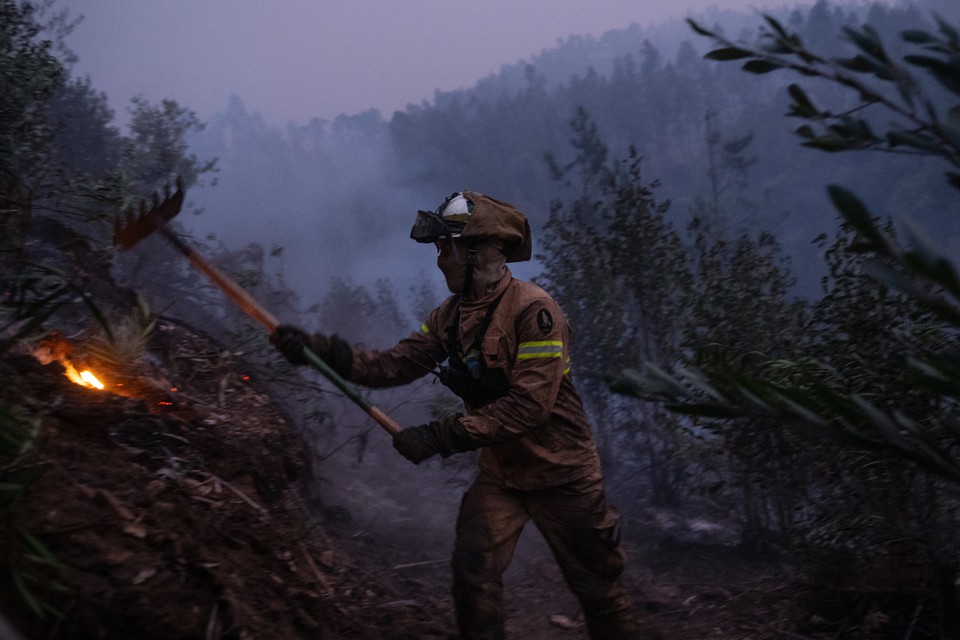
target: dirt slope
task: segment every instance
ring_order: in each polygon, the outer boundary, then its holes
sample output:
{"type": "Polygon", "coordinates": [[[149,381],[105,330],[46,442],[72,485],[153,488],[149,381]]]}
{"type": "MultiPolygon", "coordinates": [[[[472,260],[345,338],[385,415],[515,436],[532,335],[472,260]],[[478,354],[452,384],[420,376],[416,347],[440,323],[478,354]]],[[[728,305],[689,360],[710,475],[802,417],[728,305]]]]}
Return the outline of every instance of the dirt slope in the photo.
{"type": "MultiPolygon", "coordinates": [[[[161,323],[152,348],[161,353],[166,369],[147,372],[119,394],[82,388],[68,381],[60,364],[43,365],[30,355],[6,355],[0,362],[0,378],[9,383],[3,390],[3,402],[38,417],[41,436],[36,479],[19,503],[13,521],[0,523],[0,547],[6,550],[0,584],[0,610],[27,640],[89,638],[162,640],[208,638],[266,639],[325,638],[430,639],[455,638],[447,562],[397,563],[408,541],[394,531],[357,530],[348,523],[329,519],[305,499],[311,479],[303,444],[258,384],[206,337],[174,323],[161,323]],[[56,608],[61,616],[37,617],[17,598],[12,576],[26,577],[36,597],[56,608]],[[60,574],[35,561],[18,527],[31,533],[65,568],[60,574]],[[62,592],[43,589],[53,579],[68,588],[62,592]]],[[[658,545],[637,537],[628,543],[632,562],[626,578],[648,637],[731,639],[827,636],[806,625],[809,591],[788,581],[775,565],[720,549],[658,545]]],[[[579,640],[587,638],[578,609],[542,542],[529,531],[505,580],[509,638],[579,640]]]]}
{"type": "Polygon", "coordinates": [[[393,620],[415,631],[423,626],[402,608],[378,610],[370,602],[387,603],[398,600],[331,547],[323,547],[299,495],[308,480],[301,441],[254,383],[222,359],[220,351],[203,338],[175,325],[165,324],[160,335],[182,370],[166,372],[170,380],[189,381],[175,393],[144,383],[128,397],[81,387],[68,381],[60,364],[42,365],[30,355],[10,356],[0,364],[5,381],[17,380],[21,388],[6,388],[4,402],[16,403],[41,418],[41,449],[37,478],[19,504],[15,524],[32,533],[66,568],[60,576],[23,557],[26,542],[7,526],[2,532],[8,571],[4,571],[0,608],[26,638],[265,638],[382,637],[382,628],[393,620]],[[48,575],[69,587],[69,593],[35,591],[63,614],[39,619],[15,599],[11,565],[20,576],[48,575]]]}

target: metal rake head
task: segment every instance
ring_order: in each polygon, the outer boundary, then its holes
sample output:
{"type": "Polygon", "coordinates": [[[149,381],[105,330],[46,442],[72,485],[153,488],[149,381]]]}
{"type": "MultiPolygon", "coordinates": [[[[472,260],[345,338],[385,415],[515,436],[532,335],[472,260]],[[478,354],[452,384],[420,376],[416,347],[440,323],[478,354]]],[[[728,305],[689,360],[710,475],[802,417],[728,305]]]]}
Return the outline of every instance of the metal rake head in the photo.
{"type": "Polygon", "coordinates": [[[145,201],[141,201],[138,214],[129,208],[122,212],[125,218],[125,223],[121,223],[121,213],[116,214],[114,228],[114,245],[122,250],[128,250],[141,240],[163,226],[180,212],[184,198],[184,191],[182,178],[178,177],[176,183],[176,190],[171,196],[169,184],[164,190],[164,197],[161,201],[159,194],[155,191],[152,197],[152,206],[148,212],[145,201]]]}

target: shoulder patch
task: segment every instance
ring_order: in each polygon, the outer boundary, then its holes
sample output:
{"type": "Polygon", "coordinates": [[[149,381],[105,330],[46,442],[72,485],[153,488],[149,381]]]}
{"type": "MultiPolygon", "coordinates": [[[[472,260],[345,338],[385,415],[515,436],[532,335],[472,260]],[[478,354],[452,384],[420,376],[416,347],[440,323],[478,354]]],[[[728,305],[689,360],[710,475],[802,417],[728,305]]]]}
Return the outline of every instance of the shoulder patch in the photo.
{"type": "Polygon", "coordinates": [[[549,311],[542,307],[538,312],[536,318],[537,324],[543,334],[547,334],[553,329],[554,323],[553,319],[549,311]]]}

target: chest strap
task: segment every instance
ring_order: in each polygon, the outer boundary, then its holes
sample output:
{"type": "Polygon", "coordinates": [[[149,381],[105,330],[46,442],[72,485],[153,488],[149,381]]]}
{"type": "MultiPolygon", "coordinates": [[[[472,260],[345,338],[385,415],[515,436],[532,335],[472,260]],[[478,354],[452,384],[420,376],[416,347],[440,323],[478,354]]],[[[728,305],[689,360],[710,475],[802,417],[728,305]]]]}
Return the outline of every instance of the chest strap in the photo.
{"type": "MultiPolygon", "coordinates": [[[[465,353],[473,350],[480,349],[484,335],[491,321],[495,311],[506,292],[509,287],[509,284],[489,305],[480,324],[476,335],[470,347],[465,353]]],[[[456,311],[452,320],[451,324],[447,329],[447,340],[448,356],[460,360],[460,346],[461,348],[459,327],[460,313],[460,305],[458,300],[456,311]]]]}

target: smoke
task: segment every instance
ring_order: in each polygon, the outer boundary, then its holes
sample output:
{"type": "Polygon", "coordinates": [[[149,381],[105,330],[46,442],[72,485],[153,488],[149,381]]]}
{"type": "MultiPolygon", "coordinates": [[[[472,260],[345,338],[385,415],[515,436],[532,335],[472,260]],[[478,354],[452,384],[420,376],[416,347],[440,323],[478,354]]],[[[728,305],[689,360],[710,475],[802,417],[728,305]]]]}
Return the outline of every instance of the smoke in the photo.
{"type": "Polygon", "coordinates": [[[321,300],[335,278],[367,286],[387,277],[403,292],[419,284],[425,272],[443,284],[434,272],[432,248],[416,244],[407,238],[417,208],[434,208],[442,193],[418,193],[397,185],[388,168],[390,154],[386,142],[387,124],[376,111],[338,118],[331,124],[317,119],[303,126],[290,125],[283,131],[268,125],[259,114],[248,112],[238,97],[233,97],[226,110],[213,118],[204,131],[191,139],[191,149],[201,158],[216,157],[223,170],[215,187],[196,189],[187,200],[198,214],[183,221],[196,237],[235,250],[255,241],[271,254],[271,267],[293,291],[299,293],[305,309],[321,300]]]}

